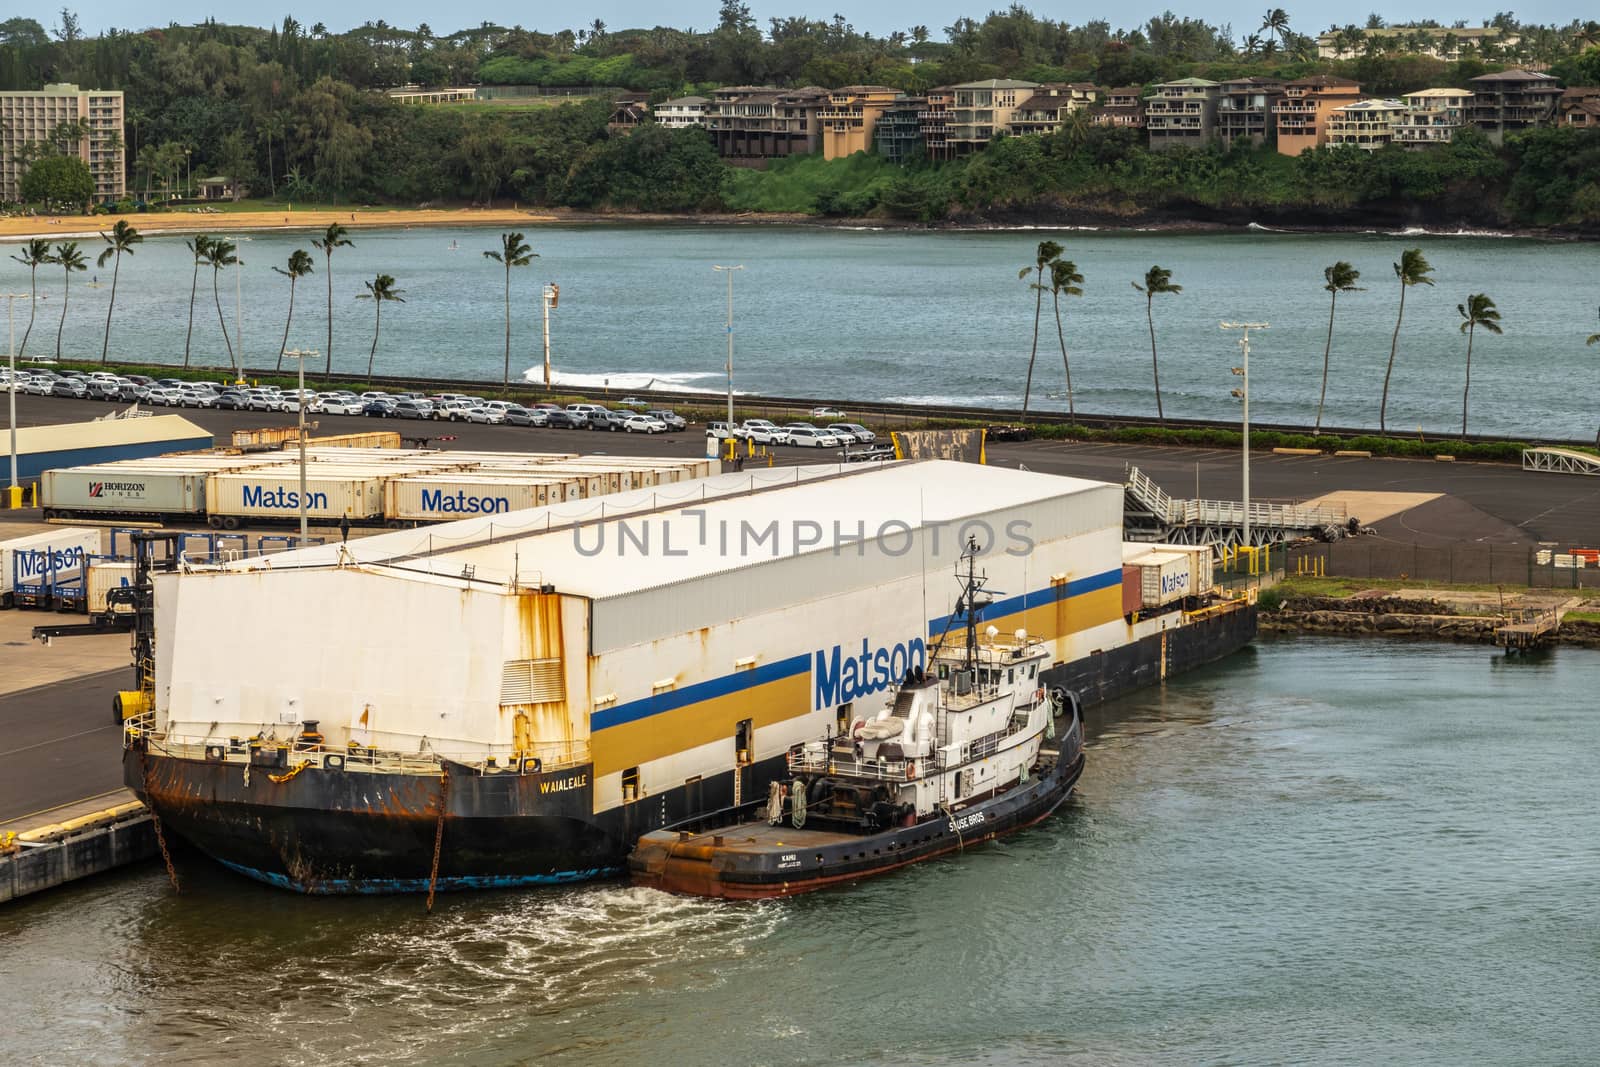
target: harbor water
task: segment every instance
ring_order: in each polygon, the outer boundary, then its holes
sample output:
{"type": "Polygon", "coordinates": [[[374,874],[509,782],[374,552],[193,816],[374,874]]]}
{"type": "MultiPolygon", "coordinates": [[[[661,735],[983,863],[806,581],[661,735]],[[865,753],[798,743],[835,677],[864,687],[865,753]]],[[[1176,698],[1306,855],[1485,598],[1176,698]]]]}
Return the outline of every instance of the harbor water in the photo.
{"type": "Polygon", "coordinates": [[[158,865],[110,876],[0,910],[0,988],[7,1011],[5,1063],[511,1064],[515,1063],[942,1064],[1592,1063],[1600,1029],[1591,1001],[1600,946],[1592,899],[1600,874],[1600,723],[1594,707],[1600,652],[1568,649],[1515,661],[1483,647],[1268,638],[1218,665],[1092,713],[1089,762],[1079,793],[1059,815],[1011,839],[838,891],[751,906],[678,899],[613,883],[556,890],[442,896],[431,918],[417,897],[312,899],[260,887],[192,856],[181,862],[185,892],[173,895],[158,865]]]}
{"type": "MultiPolygon", "coordinates": [[[[1309,425],[1316,415],[1329,310],[1322,269],[1340,259],[1358,267],[1365,291],[1340,296],[1324,421],[1331,426],[1375,427],[1400,296],[1391,266],[1405,248],[1420,247],[1435,268],[1434,285],[1410,289],[1391,389],[1387,426],[1396,432],[1460,432],[1466,345],[1457,308],[1472,293],[1488,293],[1503,314],[1503,337],[1479,331],[1473,351],[1472,430],[1589,439],[1599,412],[1574,383],[1592,380],[1597,294],[1550,281],[1595,276],[1593,243],[1416,233],[1344,235],[1027,230],[938,232],[780,226],[544,225],[531,220],[524,231],[541,258],[513,273],[513,377],[542,361],[539,285],[559,283],[560,305],[551,317],[553,364],[560,382],[582,388],[724,390],[726,287],[712,264],[743,264],[735,279],[735,388],[748,392],[849,400],[889,399],[1020,407],[1032,339],[1034,295],[1017,275],[1043,238],[1059,240],[1085,277],[1083,298],[1063,298],[1062,310],[1078,410],[1097,413],[1155,415],[1146,299],[1131,287],[1155,263],[1170,269],[1183,292],[1153,302],[1165,411],[1168,416],[1233,420],[1237,335],[1220,331],[1220,320],[1271,322],[1252,344],[1252,416],[1259,421],[1309,425]]],[[[361,284],[380,272],[394,275],[406,303],[385,306],[375,371],[499,381],[504,371],[504,269],[480,253],[499,246],[497,230],[439,229],[353,230],[353,244],[333,256],[334,368],[364,373],[373,341],[374,309],[361,284]]],[[[246,367],[272,366],[282,343],[290,283],[274,271],[296,247],[312,250],[317,272],[299,282],[287,347],[326,351],[326,260],[310,248],[311,232],[239,234],[241,311],[235,311],[236,272],[200,270],[193,328],[193,361],[228,366],[220,319],[241,336],[246,367]]],[[[194,272],[182,236],[152,236],[123,262],[111,352],[120,359],[182,363],[194,272]]],[[[62,346],[68,356],[99,358],[111,277],[109,266],[74,278],[62,346]]],[[[1065,373],[1047,295],[1032,396],[1035,407],[1066,409],[1065,373]]],[[[53,353],[60,308],[61,272],[46,268],[28,354],[53,353]]],[[[11,265],[11,287],[27,288],[27,271],[11,265]]]]}

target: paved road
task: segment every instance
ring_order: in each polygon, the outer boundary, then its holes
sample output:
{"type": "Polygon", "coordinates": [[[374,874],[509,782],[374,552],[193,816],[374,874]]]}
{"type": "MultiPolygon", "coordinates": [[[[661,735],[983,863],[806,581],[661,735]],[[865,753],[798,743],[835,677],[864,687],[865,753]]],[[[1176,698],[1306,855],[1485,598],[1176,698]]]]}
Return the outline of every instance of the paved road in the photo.
{"type": "Polygon", "coordinates": [[[121,785],[121,729],[112,722],[111,697],[131,680],[126,668],[89,675],[7,694],[0,702],[0,822],[10,822],[29,814],[119,789],[121,785]]]}
{"type": "MultiPolygon", "coordinates": [[[[1600,478],[1524,472],[1508,464],[1440,463],[1428,460],[1291,457],[1258,452],[1252,455],[1252,493],[1257,499],[1302,500],[1341,490],[1379,490],[1444,493],[1451,500],[1424,506],[1378,524],[1379,531],[1395,540],[1434,543],[1457,541],[1502,543],[1549,541],[1568,546],[1600,542],[1600,478]]],[[[991,463],[1116,482],[1122,481],[1126,464],[1136,465],[1176,497],[1201,496],[1217,499],[1239,499],[1242,483],[1239,452],[1230,450],[1037,441],[1019,444],[994,444],[988,449],[991,463]]],[[[625,455],[701,455],[706,442],[698,429],[653,437],[615,433],[373,419],[356,416],[320,416],[319,435],[390,428],[406,434],[453,435],[457,440],[434,444],[450,449],[552,451],[625,455]]],[[[17,398],[20,425],[52,424],[104,415],[110,407],[98,402],[24,396],[17,398]]],[[[234,429],[287,425],[294,420],[288,415],[190,409],[181,413],[226,442],[234,429]]],[[[832,459],[831,451],[790,448],[777,450],[775,462],[785,464],[832,459]]]]}

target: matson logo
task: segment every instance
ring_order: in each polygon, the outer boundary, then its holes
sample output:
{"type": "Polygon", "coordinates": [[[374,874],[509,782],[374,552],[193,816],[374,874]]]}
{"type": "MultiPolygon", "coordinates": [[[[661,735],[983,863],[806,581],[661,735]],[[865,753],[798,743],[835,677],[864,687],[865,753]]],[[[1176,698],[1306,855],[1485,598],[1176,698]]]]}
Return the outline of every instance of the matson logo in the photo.
{"type": "Polygon", "coordinates": [[[510,498],[502,496],[473,496],[463,490],[452,493],[445,490],[431,490],[424,487],[421,491],[422,510],[430,512],[441,512],[455,514],[491,514],[510,511],[510,498]]]}
{"type": "Polygon", "coordinates": [[[863,637],[858,655],[845,656],[842,645],[835,645],[832,650],[815,652],[813,670],[814,708],[833,707],[882,691],[901,681],[911,668],[926,668],[926,644],[920,637],[904,643],[874,648],[863,637]]]}
{"type": "Polygon", "coordinates": [[[15,579],[20,580],[45,576],[53,572],[59,574],[77,571],[83,567],[85,554],[81,545],[68,548],[42,549],[21,549],[14,553],[15,579]]]}
{"type": "Polygon", "coordinates": [[[1169,574],[1162,574],[1160,578],[1161,595],[1165,596],[1185,591],[1189,588],[1190,580],[1189,572],[1182,571],[1169,574]]]}
{"type": "Polygon", "coordinates": [[[98,498],[108,495],[118,495],[123,494],[142,495],[146,488],[145,483],[133,482],[90,482],[89,487],[89,497],[98,498]]]}
{"type": "MultiPolygon", "coordinates": [[[[245,508],[278,509],[298,509],[300,505],[299,493],[282,487],[270,488],[258,485],[243,485],[242,490],[242,503],[245,508]]],[[[328,504],[327,493],[311,490],[307,494],[307,507],[327,509],[328,504]]]]}

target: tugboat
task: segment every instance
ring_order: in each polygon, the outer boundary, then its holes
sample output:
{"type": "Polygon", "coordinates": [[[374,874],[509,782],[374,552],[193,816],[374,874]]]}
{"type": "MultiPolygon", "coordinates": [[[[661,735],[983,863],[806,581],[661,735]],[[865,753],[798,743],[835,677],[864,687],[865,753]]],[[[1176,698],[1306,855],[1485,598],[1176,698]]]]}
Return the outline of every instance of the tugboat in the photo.
{"type": "Polygon", "coordinates": [[[956,570],[961,593],[946,629],[930,653],[928,669],[914,668],[890,693],[889,701],[872,717],[855,719],[846,733],[797,745],[788,750],[788,779],[771,783],[764,817],[714,831],[660,830],[642,836],[628,859],[633,883],[673,892],[729,899],[758,899],[797,895],[876,875],[970,847],[1033,824],[1053,813],[1069,794],[1084,769],[1082,714],[1076,693],[1045,689],[1040,675],[1048,663],[1048,648],[1021,630],[1004,642],[992,625],[978,639],[982,612],[994,599],[976,565],[977,544],[970,540],[956,570]],[[959,620],[963,639],[954,648],[947,639],[959,620]]]}

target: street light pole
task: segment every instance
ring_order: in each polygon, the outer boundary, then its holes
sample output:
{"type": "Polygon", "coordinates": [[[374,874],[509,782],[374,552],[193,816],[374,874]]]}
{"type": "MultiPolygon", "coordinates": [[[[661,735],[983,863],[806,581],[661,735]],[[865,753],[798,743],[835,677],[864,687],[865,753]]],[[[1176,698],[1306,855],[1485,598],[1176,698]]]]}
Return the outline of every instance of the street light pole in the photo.
{"type": "Polygon", "coordinates": [[[1,295],[8,300],[8,412],[10,467],[9,496],[8,505],[13,508],[20,506],[20,497],[16,427],[16,410],[15,399],[17,384],[15,365],[14,304],[16,299],[31,299],[31,293],[6,293],[1,295]]]}
{"type": "Polygon", "coordinates": [[[320,355],[317,350],[298,350],[284,351],[285,356],[296,358],[298,365],[298,396],[299,492],[300,541],[302,548],[308,540],[306,429],[305,419],[306,407],[304,364],[305,358],[314,358],[320,355]]]}
{"type": "Polygon", "coordinates": [[[236,264],[236,348],[238,356],[238,376],[242,381],[245,359],[243,350],[242,329],[242,269],[245,264],[243,260],[239,259],[236,264]]]}
{"type": "Polygon", "coordinates": [[[728,382],[727,405],[727,417],[730,433],[734,422],[733,405],[733,356],[734,346],[733,323],[733,272],[744,269],[744,265],[724,266],[718,265],[713,267],[714,271],[726,273],[727,279],[727,315],[726,324],[727,346],[727,360],[726,367],[728,382]]]}
{"type": "Polygon", "coordinates": [[[550,312],[557,304],[559,296],[559,287],[553,284],[545,284],[542,289],[543,335],[543,354],[544,386],[547,392],[551,387],[550,321],[550,312]]]}
{"type": "Polygon", "coordinates": [[[1242,378],[1242,388],[1233,390],[1233,395],[1242,399],[1242,436],[1243,440],[1242,463],[1243,513],[1242,544],[1249,547],[1250,542],[1249,415],[1249,372],[1248,359],[1250,351],[1250,329],[1268,329],[1270,324],[1263,322],[1241,323],[1221,322],[1220,327],[1224,330],[1241,330],[1242,334],[1239,344],[1242,351],[1242,366],[1230,370],[1242,378]]]}

